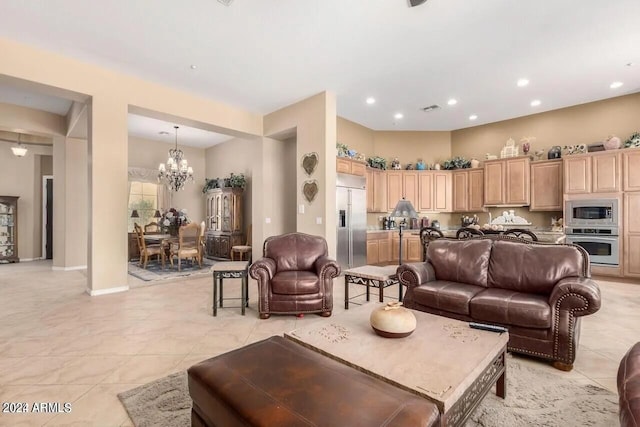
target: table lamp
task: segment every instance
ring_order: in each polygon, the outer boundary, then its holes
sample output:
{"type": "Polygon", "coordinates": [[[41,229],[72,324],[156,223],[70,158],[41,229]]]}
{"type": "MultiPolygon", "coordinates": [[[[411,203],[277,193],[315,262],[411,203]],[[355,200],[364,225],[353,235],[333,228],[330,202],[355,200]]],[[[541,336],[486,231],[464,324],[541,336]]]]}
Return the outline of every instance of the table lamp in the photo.
{"type": "Polygon", "coordinates": [[[400,240],[399,249],[399,265],[402,265],[402,240],[403,228],[406,227],[406,217],[413,218],[419,217],[411,202],[403,197],[397,204],[393,211],[392,210],[391,216],[396,217],[403,217],[403,220],[399,222],[398,226],[399,228],[399,236],[400,240]]]}

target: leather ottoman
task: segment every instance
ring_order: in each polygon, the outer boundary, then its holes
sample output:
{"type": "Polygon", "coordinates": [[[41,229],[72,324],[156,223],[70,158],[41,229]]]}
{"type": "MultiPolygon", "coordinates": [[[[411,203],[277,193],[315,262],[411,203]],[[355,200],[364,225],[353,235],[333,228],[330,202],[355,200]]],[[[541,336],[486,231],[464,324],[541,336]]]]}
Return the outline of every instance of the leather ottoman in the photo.
{"type": "Polygon", "coordinates": [[[281,337],[272,337],[201,362],[188,369],[189,392],[193,401],[192,426],[280,426],[363,426],[440,426],[439,411],[433,403],[379,380],[281,337]]]}

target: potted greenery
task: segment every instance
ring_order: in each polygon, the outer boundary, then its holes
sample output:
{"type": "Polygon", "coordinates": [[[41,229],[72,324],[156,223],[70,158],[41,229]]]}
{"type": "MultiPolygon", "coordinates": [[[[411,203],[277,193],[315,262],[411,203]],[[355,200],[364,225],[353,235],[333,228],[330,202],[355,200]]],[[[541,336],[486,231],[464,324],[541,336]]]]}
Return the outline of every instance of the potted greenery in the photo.
{"type": "Polygon", "coordinates": [[[386,161],[387,160],[383,158],[378,156],[375,156],[367,158],[367,162],[370,167],[385,170],[387,169],[386,161]]]}
{"type": "Polygon", "coordinates": [[[232,172],[229,178],[229,186],[235,188],[240,188],[244,189],[246,186],[246,179],[244,175],[245,174],[234,175],[232,172]]]}

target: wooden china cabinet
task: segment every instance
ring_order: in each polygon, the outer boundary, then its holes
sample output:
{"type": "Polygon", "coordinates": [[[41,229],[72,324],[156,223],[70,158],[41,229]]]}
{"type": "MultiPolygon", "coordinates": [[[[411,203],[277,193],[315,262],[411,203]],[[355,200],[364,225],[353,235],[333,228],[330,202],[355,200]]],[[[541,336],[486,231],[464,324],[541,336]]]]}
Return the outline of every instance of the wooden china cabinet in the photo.
{"type": "Polygon", "coordinates": [[[206,217],[205,221],[207,229],[205,233],[206,251],[207,258],[222,259],[231,259],[231,247],[244,244],[242,211],[243,207],[242,199],[243,189],[228,187],[208,190],[206,194],[206,217]]]}
{"type": "Polygon", "coordinates": [[[0,196],[0,263],[9,262],[19,262],[18,251],[18,238],[17,234],[18,224],[18,197],[10,196],[0,196]]]}

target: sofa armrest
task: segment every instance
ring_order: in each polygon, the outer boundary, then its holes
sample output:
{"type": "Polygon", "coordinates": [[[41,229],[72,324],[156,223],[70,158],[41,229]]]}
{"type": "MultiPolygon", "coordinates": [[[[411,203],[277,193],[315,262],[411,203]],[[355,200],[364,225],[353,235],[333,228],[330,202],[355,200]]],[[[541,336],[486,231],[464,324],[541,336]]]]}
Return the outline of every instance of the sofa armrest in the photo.
{"type": "Polygon", "coordinates": [[[314,264],[314,268],[321,281],[325,280],[327,278],[332,279],[340,275],[341,269],[338,263],[334,260],[326,256],[322,256],[317,259],[314,264]]]}
{"type": "Polygon", "coordinates": [[[397,275],[399,282],[409,288],[418,286],[434,280],[436,279],[435,272],[432,265],[428,262],[420,262],[418,263],[406,263],[399,266],[397,270],[397,275]]]}
{"type": "Polygon", "coordinates": [[[600,290],[596,282],[589,278],[570,277],[560,280],[554,288],[550,296],[549,301],[550,305],[558,310],[562,310],[571,311],[574,316],[582,316],[594,313],[600,309],[601,303],[601,299],[600,290]]]}
{"type": "Polygon", "coordinates": [[[273,259],[264,257],[257,261],[252,264],[249,270],[250,276],[254,279],[260,281],[260,279],[264,280],[269,281],[273,278],[276,273],[276,263],[273,259]]]}

